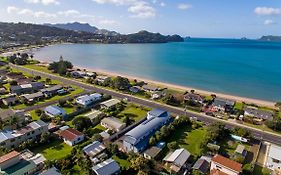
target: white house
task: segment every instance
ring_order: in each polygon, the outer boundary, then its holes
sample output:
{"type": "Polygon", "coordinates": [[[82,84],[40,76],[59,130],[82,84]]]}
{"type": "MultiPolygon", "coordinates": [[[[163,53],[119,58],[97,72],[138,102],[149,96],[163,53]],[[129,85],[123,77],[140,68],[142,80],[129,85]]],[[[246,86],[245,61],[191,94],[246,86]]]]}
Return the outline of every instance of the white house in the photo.
{"type": "Polygon", "coordinates": [[[120,173],[120,167],[116,161],[112,159],[108,159],[103,162],[92,167],[93,172],[97,175],[116,175],[120,173]]]}
{"type": "Polygon", "coordinates": [[[62,131],[61,131],[59,135],[63,139],[65,143],[71,146],[73,146],[77,144],[78,143],[82,142],[84,139],[84,134],[74,129],[70,128],[67,129],[62,131]]]}
{"type": "Polygon", "coordinates": [[[118,132],[125,128],[126,126],[126,124],[122,122],[118,119],[114,117],[107,117],[101,120],[101,125],[106,128],[114,131],[118,132]]]}
{"type": "Polygon", "coordinates": [[[242,171],[242,164],[239,163],[229,159],[220,155],[216,154],[212,159],[211,161],[210,174],[211,175],[215,175],[220,173],[218,172],[221,172],[230,175],[240,175],[242,171]]]}
{"type": "Polygon", "coordinates": [[[179,149],[178,149],[173,152],[169,153],[163,160],[169,165],[171,170],[174,172],[179,172],[183,166],[184,166],[191,155],[188,151],[183,148],[179,149]]]}
{"type": "Polygon", "coordinates": [[[281,147],[273,144],[270,144],[269,146],[269,150],[267,156],[266,166],[270,169],[272,170],[279,169],[281,168],[281,147]]]}
{"type": "Polygon", "coordinates": [[[51,117],[55,117],[60,116],[64,117],[66,114],[66,112],[61,108],[57,106],[49,106],[44,109],[45,114],[51,117]]]}
{"type": "Polygon", "coordinates": [[[101,99],[102,95],[97,93],[93,93],[95,94],[88,95],[84,95],[77,98],[76,99],[76,103],[80,105],[85,106],[85,107],[90,105],[94,103],[95,102],[96,102],[101,99]]]}

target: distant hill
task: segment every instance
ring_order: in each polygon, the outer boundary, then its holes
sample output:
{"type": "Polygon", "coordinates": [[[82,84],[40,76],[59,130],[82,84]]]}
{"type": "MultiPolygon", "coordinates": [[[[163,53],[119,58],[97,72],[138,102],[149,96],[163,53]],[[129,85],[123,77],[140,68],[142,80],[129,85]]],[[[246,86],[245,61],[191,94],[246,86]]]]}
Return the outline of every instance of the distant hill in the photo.
{"type": "MultiPolygon", "coordinates": [[[[95,33],[78,30],[71,29],[65,29],[46,25],[42,25],[22,23],[8,23],[0,22],[0,49],[26,45],[39,45],[43,44],[63,42],[76,43],[112,43],[116,44],[131,43],[157,43],[178,42],[182,42],[184,41],[182,37],[178,35],[170,35],[166,36],[159,33],[153,33],[146,31],[139,31],[141,32],[126,35],[116,34],[117,35],[112,35],[108,33],[110,31],[96,29],[95,33]]],[[[83,25],[85,30],[89,30],[90,28],[83,25]]],[[[95,30],[91,26],[91,30],[95,30]]]]}
{"type": "Polygon", "coordinates": [[[281,36],[280,36],[266,35],[268,36],[263,36],[258,40],[265,41],[281,41],[281,36]]]}
{"type": "Polygon", "coordinates": [[[51,27],[55,27],[63,29],[71,30],[76,31],[80,31],[92,33],[96,34],[100,34],[110,36],[115,36],[120,34],[114,31],[110,31],[105,29],[98,29],[97,27],[93,26],[89,25],[91,24],[86,23],[72,22],[74,23],[58,24],[48,24],[50,23],[45,24],[43,24],[51,27]]]}
{"type": "Polygon", "coordinates": [[[181,36],[177,35],[169,35],[165,36],[159,33],[152,33],[144,30],[137,33],[136,33],[125,35],[125,39],[126,38],[124,42],[127,43],[158,43],[175,42],[183,42],[184,40],[181,36]]]}

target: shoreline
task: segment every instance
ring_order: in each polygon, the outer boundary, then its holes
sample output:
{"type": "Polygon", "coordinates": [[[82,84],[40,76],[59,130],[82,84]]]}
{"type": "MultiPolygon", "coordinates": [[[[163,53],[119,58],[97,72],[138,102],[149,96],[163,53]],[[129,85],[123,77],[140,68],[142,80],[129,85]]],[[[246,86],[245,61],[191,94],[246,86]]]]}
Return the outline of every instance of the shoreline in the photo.
{"type": "Polygon", "coordinates": [[[95,72],[99,74],[111,76],[122,76],[132,80],[137,79],[135,80],[142,81],[152,84],[156,86],[165,87],[169,89],[173,89],[182,91],[186,91],[195,90],[195,93],[202,94],[200,95],[211,96],[209,95],[214,94],[218,97],[226,99],[233,100],[240,102],[244,102],[248,104],[255,104],[259,106],[269,107],[275,109],[275,102],[245,97],[228,94],[220,93],[207,90],[203,90],[186,86],[179,85],[168,83],[163,82],[155,80],[148,79],[135,76],[128,75],[111,71],[106,71],[108,70],[90,68],[78,66],[74,66],[75,69],[82,69],[80,70],[86,69],[86,70],[91,72],[95,72]]]}
{"type": "MultiPolygon", "coordinates": [[[[240,102],[243,102],[249,104],[255,104],[259,106],[269,107],[275,109],[276,109],[275,104],[277,102],[246,97],[228,94],[216,92],[209,90],[204,90],[191,87],[187,86],[173,84],[171,83],[163,82],[155,80],[148,79],[135,76],[129,75],[122,73],[115,72],[102,69],[86,68],[88,67],[76,66],[72,66],[76,69],[82,69],[80,70],[86,69],[86,70],[91,72],[95,72],[99,74],[106,75],[114,77],[115,76],[122,76],[127,78],[131,80],[135,79],[139,81],[143,81],[154,85],[157,86],[168,88],[172,90],[186,91],[195,90],[195,92],[202,95],[209,96],[212,94],[214,94],[218,97],[226,99],[233,100],[240,102]]],[[[33,51],[33,49],[39,49],[42,47],[36,47],[34,48],[27,48],[20,51],[33,51]]],[[[37,58],[40,62],[42,64],[48,64],[52,61],[47,61],[44,59],[41,60],[37,58]]],[[[6,56],[12,52],[6,52],[1,54],[1,55],[6,56]]],[[[47,46],[55,45],[56,44],[51,44],[47,46]]],[[[11,53],[15,52],[17,51],[11,51],[13,52],[11,53]]]]}

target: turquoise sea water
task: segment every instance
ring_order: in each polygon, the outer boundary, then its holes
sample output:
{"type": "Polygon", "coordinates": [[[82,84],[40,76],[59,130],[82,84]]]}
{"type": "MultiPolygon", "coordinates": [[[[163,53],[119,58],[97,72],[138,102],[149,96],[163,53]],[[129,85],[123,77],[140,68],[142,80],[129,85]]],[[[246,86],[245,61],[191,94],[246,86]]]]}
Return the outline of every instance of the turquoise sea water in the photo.
{"type": "Polygon", "coordinates": [[[67,60],[71,61],[75,65],[84,67],[101,69],[119,73],[180,85],[192,87],[199,89],[206,90],[259,99],[273,101],[281,101],[281,43],[253,41],[245,40],[215,39],[191,39],[185,42],[181,43],[151,44],[68,44],[64,44],[51,46],[43,48],[35,52],[35,58],[41,60],[58,60],[61,54],[67,60]]]}

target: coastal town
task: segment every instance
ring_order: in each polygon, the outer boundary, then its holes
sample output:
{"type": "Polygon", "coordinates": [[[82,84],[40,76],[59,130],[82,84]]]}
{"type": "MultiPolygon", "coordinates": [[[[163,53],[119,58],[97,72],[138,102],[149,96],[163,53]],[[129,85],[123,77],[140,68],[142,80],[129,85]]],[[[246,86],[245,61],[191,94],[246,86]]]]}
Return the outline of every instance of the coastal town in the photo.
{"type": "Polygon", "coordinates": [[[194,90],[177,89],[140,80],[127,78],[123,76],[114,76],[75,67],[62,57],[57,61],[50,63],[40,62],[34,59],[32,55],[23,52],[1,57],[0,66],[1,96],[0,125],[0,174],[7,175],[18,175],[39,174],[43,175],[76,174],[112,175],[117,174],[136,174],[140,175],[153,174],[206,174],[215,175],[280,174],[281,158],[280,111],[281,105],[277,102],[275,106],[256,104],[222,97],[216,94],[202,94],[194,90]]]}

